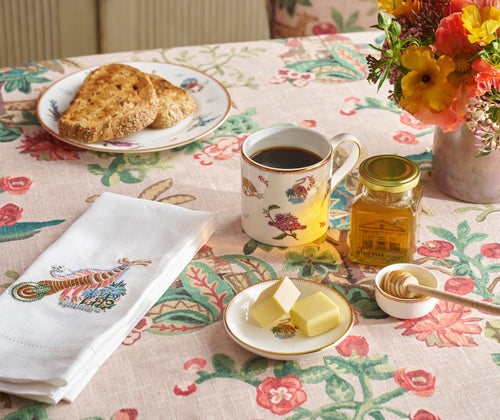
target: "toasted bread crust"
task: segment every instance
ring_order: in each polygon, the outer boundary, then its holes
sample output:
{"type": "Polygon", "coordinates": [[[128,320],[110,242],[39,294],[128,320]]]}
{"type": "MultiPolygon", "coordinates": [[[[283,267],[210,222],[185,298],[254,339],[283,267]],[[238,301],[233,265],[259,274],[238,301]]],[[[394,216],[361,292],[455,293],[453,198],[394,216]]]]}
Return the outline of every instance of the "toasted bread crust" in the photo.
{"type": "Polygon", "coordinates": [[[170,127],[176,124],[193,112],[196,108],[196,103],[190,94],[185,90],[174,85],[165,79],[156,75],[148,74],[149,77],[156,91],[159,103],[158,106],[158,111],[155,121],[148,127],[158,129],[162,129],[170,127]]]}
{"type": "Polygon", "coordinates": [[[66,111],[62,113],[58,123],[59,132],[62,136],[83,142],[90,143],[122,137],[131,134],[148,126],[154,121],[157,115],[158,99],[154,88],[147,75],[134,67],[122,64],[110,64],[96,69],[88,75],[66,111]]]}

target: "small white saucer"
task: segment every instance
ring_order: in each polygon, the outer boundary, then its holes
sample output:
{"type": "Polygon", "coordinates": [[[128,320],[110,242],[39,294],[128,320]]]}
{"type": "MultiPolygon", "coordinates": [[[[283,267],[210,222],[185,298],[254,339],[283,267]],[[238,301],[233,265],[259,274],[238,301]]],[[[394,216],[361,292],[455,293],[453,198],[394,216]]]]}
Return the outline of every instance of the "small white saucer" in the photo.
{"type": "Polygon", "coordinates": [[[274,328],[264,328],[258,325],[249,312],[251,306],[263,290],[281,279],[270,280],[253,285],[241,291],[229,303],[224,314],[224,323],[226,330],[231,338],[242,347],[258,355],[272,359],[283,360],[294,360],[317,355],[338,344],[347,336],[354,323],[354,313],[348,301],[339,293],[326,285],[309,280],[291,278],[292,282],[301,291],[300,300],[320,290],[339,306],[340,320],[339,325],[333,329],[315,337],[308,337],[289,322],[274,328]]]}

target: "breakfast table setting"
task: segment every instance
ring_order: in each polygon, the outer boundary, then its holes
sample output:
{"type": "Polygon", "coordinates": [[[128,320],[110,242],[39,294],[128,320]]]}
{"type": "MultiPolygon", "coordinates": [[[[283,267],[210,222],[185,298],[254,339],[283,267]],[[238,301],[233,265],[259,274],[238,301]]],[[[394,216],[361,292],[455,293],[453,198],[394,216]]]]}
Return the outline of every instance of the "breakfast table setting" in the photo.
{"type": "MultiPolygon", "coordinates": [[[[484,198],[461,197],[439,184],[435,170],[439,122],[397,97],[399,90],[382,80],[374,62],[393,26],[382,19],[377,30],[360,32],[110,53],[33,62],[0,69],[0,419],[323,419],[495,419],[500,408],[496,393],[500,386],[500,320],[495,312],[500,305],[500,171],[493,172],[467,191],[475,193],[487,186],[498,195],[484,198]],[[117,62],[166,79],[190,94],[197,108],[175,125],[164,129],[145,128],[123,137],[88,143],[61,135],[57,122],[91,70],[117,62]],[[356,225],[353,206],[368,183],[374,157],[399,160],[412,169],[412,188],[419,193],[409,260],[365,261],[353,254],[356,225]],[[253,305],[262,292],[285,278],[302,297],[321,292],[337,305],[336,326],[309,337],[295,321],[259,326],[251,314],[253,305]],[[291,172],[263,168],[252,160],[259,144],[274,142],[316,150],[322,165],[335,168],[333,176],[302,168],[291,172]],[[444,293],[439,298],[422,298],[397,307],[380,285],[384,270],[394,262],[418,278],[421,272],[427,286],[444,293]],[[305,197],[315,190],[323,198],[305,207],[305,197]],[[314,209],[320,206],[323,219],[312,230],[314,209]],[[285,201],[276,197],[290,184],[285,201]]],[[[499,153],[491,142],[473,151],[483,168],[499,153]]],[[[379,221],[376,250],[384,248],[384,230],[391,228],[379,221]]],[[[458,161],[467,178],[474,171],[458,161]]]]}

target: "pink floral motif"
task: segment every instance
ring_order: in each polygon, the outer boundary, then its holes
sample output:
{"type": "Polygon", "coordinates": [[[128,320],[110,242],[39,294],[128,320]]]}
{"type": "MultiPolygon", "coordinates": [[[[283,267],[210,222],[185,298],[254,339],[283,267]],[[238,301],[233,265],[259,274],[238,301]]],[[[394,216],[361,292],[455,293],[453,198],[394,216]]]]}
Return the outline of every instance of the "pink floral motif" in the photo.
{"type": "MultiPolygon", "coordinates": [[[[353,108],[348,109],[344,110],[340,110],[340,113],[341,115],[350,116],[354,115],[358,112],[353,108]]],[[[348,104],[356,104],[360,102],[360,98],[354,97],[348,97],[344,99],[344,102],[348,104]]]]}
{"type": "Polygon", "coordinates": [[[393,137],[394,140],[399,143],[411,145],[419,143],[417,138],[411,133],[407,131],[401,130],[395,133],[393,137]]]}
{"type": "Polygon", "coordinates": [[[137,420],[138,418],[138,410],[137,410],[133,408],[125,408],[119,410],[114,414],[113,419],[114,420],[137,420]]]}
{"type": "Polygon", "coordinates": [[[368,343],[364,337],[360,336],[348,335],[340,344],[336,346],[337,351],[344,357],[350,357],[354,351],[356,355],[361,357],[365,357],[368,355],[369,347],[368,343]]]}
{"type": "Polygon", "coordinates": [[[436,377],[431,374],[421,369],[406,372],[406,368],[403,368],[396,371],[394,375],[394,379],[397,384],[403,388],[411,391],[414,395],[422,397],[428,397],[434,394],[436,377]]]}
{"type": "Polygon", "coordinates": [[[191,371],[189,370],[198,371],[202,369],[207,365],[207,361],[205,359],[199,358],[194,358],[190,359],[184,363],[183,368],[186,371],[191,371]]]}
{"type": "Polygon", "coordinates": [[[485,257],[492,258],[496,258],[496,259],[500,258],[500,244],[498,243],[489,243],[481,246],[481,252],[485,257]]]}
{"type": "Polygon", "coordinates": [[[31,179],[23,176],[19,177],[14,177],[7,176],[0,178],[0,192],[2,190],[14,195],[20,195],[26,193],[33,182],[31,179]]]}
{"type": "Polygon", "coordinates": [[[237,137],[229,136],[224,136],[215,139],[215,144],[211,144],[202,149],[202,151],[194,155],[194,159],[200,160],[201,165],[207,166],[212,165],[214,161],[226,160],[239,155],[240,151],[241,145],[248,135],[249,134],[241,134],[237,137]]]}
{"type": "Polygon", "coordinates": [[[257,393],[256,402],[262,407],[270,410],[273,414],[284,415],[290,412],[295,408],[303,404],[307,399],[307,395],[302,389],[302,383],[296,376],[285,376],[279,380],[279,378],[269,377],[263,380],[257,387],[257,393]]]}
{"type": "Polygon", "coordinates": [[[15,224],[22,217],[22,213],[23,209],[12,203],[9,203],[0,208],[0,226],[11,226],[15,224]]]}
{"type": "Polygon", "coordinates": [[[426,316],[416,319],[404,320],[402,324],[398,325],[395,329],[404,329],[403,336],[409,336],[414,335],[418,340],[426,342],[429,347],[433,346],[442,347],[473,347],[478,345],[470,335],[480,335],[482,331],[481,325],[476,324],[483,318],[466,318],[472,310],[463,306],[444,301],[438,301],[434,309],[426,316]]]}
{"type": "Polygon", "coordinates": [[[292,237],[298,240],[295,230],[303,230],[308,227],[299,223],[298,217],[290,213],[278,213],[272,218],[270,211],[279,207],[275,205],[271,205],[268,209],[264,209],[264,213],[269,220],[268,225],[278,228],[278,229],[284,233],[272,239],[282,239],[288,236],[292,237]]]}
{"type": "Polygon", "coordinates": [[[313,128],[317,126],[317,122],[314,120],[304,120],[300,122],[300,126],[308,128],[313,128]]]}
{"type": "Polygon", "coordinates": [[[177,385],[176,384],[173,390],[174,394],[178,396],[188,396],[196,392],[197,388],[196,384],[195,383],[191,383],[184,389],[183,389],[177,385]]]}
{"type": "Polygon", "coordinates": [[[141,319],[138,323],[128,335],[122,343],[124,345],[131,345],[138,341],[141,337],[143,332],[147,331],[153,324],[153,320],[147,316],[141,319]]]}
{"type": "Polygon", "coordinates": [[[475,287],[475,283],[471,278],[465,277],[452,277],[445,282],[444,291],[464,296],[473,291],[475,287]]]}
{"type": "Polygon", "coordinates": [[[438,240],[426,241],[422,246],[417,248],[417,252],[421,255],[429,257],[442,258],[446,258],[450,256],[450,251],[454,249],[454,245],[447,241],[438,240]]]}
{"type": "Polygon", "coordinates": [[[409,126],[415,129],[421,130],[427,128],[428,126],[415,118],[413,115],[408,112],[404,110],[400,113],[400,120],[402,124],[409,126]]]}
{"type": "Polygon", "coordinates": [[[441,418],[440,417],[435,415],[424,409],[419,409],[413,416],[409,414],[409,419],[412,420],[441,420],[441,418]]]}
{"type": "Polygon", "coordinates": [[[277,70],[277,75],[273,76],[269,81],[270,83],[275,84],[282,84],[290,81],[292,85],[296,87],[304,87],[308,85],[315,77],[315,75],[311,73],[301,73],[294,70],[287,68],[277,70]]]}
{"type": "Polygon", "coordinates": [[[79,160],[78,152],[82,152],[82,149],[76,147],[58,140],[47,132],[44,131],[37,133],[33,136],[25,136],[25,138],[21,140],[22,146],[17,147],[18,149],[22,149],[20,153],[27,153],[34,157],[40,161],[44,160],[48,161],[65,160],[79,160]]]}

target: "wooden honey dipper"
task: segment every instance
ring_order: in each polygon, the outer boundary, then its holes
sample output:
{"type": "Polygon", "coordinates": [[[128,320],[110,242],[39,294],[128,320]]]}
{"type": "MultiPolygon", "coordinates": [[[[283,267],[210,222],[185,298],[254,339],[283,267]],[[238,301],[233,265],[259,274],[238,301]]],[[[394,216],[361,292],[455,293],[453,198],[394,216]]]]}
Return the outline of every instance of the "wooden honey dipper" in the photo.
{"type": "Polygon", "coordinates": [[[380,286],[383,291],[395,297],[409,299],[414,298],[418,295],[428,296],[460,305],[469,307],[496,315],[500,315],[500,306],[495,305],[488,303],[471,299],[466,297],[446,292],[429,287],[420,285],[417,278],[407,271],[403,270],[394,270],[383,275],[380,281],[380,286]]]}

